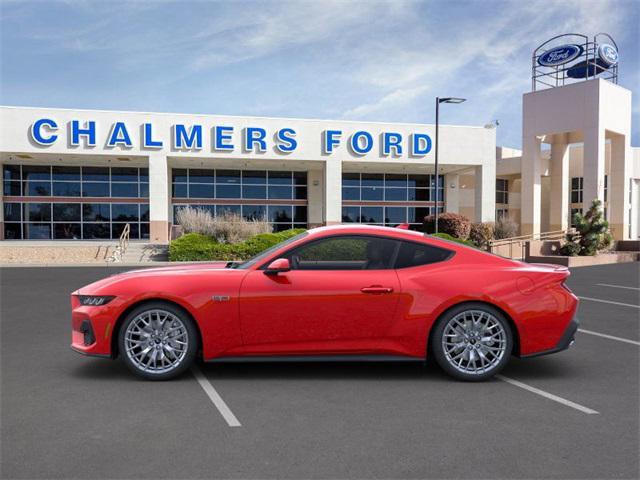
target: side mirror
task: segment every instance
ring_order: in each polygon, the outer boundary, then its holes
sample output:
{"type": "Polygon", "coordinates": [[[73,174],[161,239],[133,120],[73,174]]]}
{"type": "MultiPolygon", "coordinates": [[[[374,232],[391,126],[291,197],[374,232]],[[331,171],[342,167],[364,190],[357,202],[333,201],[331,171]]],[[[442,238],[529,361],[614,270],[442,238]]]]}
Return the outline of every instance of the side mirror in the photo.
{"type": "Polygon", "coordinates": [[[285,258],[278,258],[270,263],[266,269],[264,270],[264,274],[269,275],[276,275],[280,273],[286,272],[291,270],[291,268],[289,260],[285,258]]]}

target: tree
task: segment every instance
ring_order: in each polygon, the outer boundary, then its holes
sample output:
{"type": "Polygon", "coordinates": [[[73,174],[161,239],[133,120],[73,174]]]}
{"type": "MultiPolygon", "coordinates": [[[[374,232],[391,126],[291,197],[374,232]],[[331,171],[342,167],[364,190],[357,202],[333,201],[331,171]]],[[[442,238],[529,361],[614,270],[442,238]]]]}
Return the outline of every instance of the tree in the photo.
{"type": "Polygon", "coordinates": [[[560,250],[560,254],[571,256],[579,255],[584,256],[592,256],[607,248],[612,244],[613,238],[609,231],[609,225],[604,217],[600,200],[594,199],[588,211],[584,214],[576,213],[573,219],[575,226],[575,232],[568,233],[566,237],[567,242],[560,250]]]}

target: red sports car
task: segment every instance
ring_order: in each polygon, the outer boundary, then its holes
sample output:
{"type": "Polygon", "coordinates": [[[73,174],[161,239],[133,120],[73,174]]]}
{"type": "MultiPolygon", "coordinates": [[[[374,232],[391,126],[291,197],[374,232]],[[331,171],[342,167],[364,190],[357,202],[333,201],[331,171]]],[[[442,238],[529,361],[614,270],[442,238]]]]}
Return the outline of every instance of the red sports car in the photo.
{"type": "Polygon", "coordinates": [[[345,225],[313,229],[287,240],[245,262],[195,264],[132,271],[112,276],[79,289],[72,294],[72,349],[84,354],[112,358],[119,356],[134,373],[147,379],[168,379],[184,372],[197,357],[207,361],[250,359],[337,359],[424,360],[430,354],[446,372],[459,379],[476,381],[489,378],[504,367],[511,355],[528,357],[562,351],[571,345],[578,325],[575,315],[578,300],[564,284],[570,272],[564,267],[521,263],[417,232],[395,228],[345,225]]]}

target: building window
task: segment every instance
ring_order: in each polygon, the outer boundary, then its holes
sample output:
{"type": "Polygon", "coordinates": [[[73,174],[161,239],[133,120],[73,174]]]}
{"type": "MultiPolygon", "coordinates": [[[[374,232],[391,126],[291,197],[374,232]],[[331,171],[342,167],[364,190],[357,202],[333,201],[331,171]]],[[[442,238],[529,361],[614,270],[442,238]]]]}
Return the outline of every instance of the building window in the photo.
{"type": "Polygon", "coordinates": [[[496,203],[501,204],[508,204],[508,179],[502,179],[498,178],[496,181],[496,203]]]}
{"type": "Polygon", "coordinates": [[[607,202],[608,200],[608,175],[605,175],[604,178],[604,202],[607,202]]]}
{"type": "Polygon", "coordinates": [[[583,203],[583,177],[571,177],[571,203],[583,203]]]}
{"type": "Polygon", "coordinates": [[[346,223],[362,223],[393,226],[404,223],[409,223],[413,229],[422,225],[424,217],[433,214],[437,205],[439,213],[444,212],[444,176],[440,174],[437,189],[434,175],[367,173],[343,173],[342,180],[342,221],[346,223]]]}
{"type": "Polygon", "coordinates": [[[149,205],[138,203],[91,203],[75,202],[71,203],[55,202],[12,202],[6,201],[4,205],[5,221],[5,239],[70,239],[74,240],[85,239],[117,239],[128,222],[131,228],[130,237],[136,239],[149,238],[149,205]]]}
{"type": "Polygon", "coordinates": [[[500,208],[496,209],[496,219],[508,218],[508,209],[506,208],[500,208]]]}
{"type": "Polygon", "coordinates": [[[206,209],[214,216],[220,215],[224,212],[235,213],[249,220],[263,218],[272,224],[274,231],[307,227],[307,172],[254,170],[208,169],[179,169],[172,169],[172,190],[174,222],[178,210],[187,206],[206,209]]]}
{"type": "Polygon", "coordinates": [[[130,237],[134,239],[149,238],[148,169],[135,167],[97,167],[18,165],[3,165],[5,239],[117,239],[128,222],[131,229],[130,237]],[[38,200],[12,197],[43,197],[38,200]]]}

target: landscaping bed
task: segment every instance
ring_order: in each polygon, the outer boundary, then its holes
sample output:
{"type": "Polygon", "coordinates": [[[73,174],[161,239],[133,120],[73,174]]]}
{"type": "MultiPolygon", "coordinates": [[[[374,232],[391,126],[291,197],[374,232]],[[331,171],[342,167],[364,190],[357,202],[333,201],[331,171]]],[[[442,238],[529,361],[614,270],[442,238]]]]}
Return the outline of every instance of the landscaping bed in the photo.
{"type": "Polygon", "coordinates": [[[171,242],[169,249],[169,261],[209,261],[213,260],[226,261],[232,261],[245,260],[279,243],[305,231],[304,229],[291,229],[282,232],[257,234],[242,242],[234,243],[219,243],[211,236],[195,233],[188,233],[171,242]]]}

